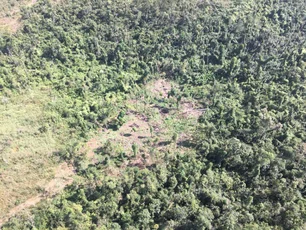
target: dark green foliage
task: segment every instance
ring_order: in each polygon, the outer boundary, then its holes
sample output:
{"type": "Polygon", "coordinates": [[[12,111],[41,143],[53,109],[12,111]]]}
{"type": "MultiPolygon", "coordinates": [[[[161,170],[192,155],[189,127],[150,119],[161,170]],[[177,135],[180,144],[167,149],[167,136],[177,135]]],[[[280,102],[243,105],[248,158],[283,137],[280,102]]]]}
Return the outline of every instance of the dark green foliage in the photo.
{"type": "MultiPolygon", "coordinates": [[[[54,228],[62,226],[72,229],[167,229],[304,229],[306,217],[305,186],[306,99],[305,76],[306,59],[305,32],[306,5],[303,0],[289,1],[276,0],[234,1],[227,5],[192,0],[166,1],[111,1],[97,0],[77,1],[67,0],[63,5],[52,7],[48,1],[41,1],[34,7],[23,12],[25,23],[22,31],[14,37],[0,36],[0,49],[3,54],[0,70],[0,90],[14,90],[39,84],[51,85],[57,93],[60,100],[50,103],[50,109],[59,112],[61,119],[67,120],[71,128],[79,127],[83,134],[96,127],[111,114],[117,114],[116,129],[124,123],[124,115],[120,108],[114,109],[116,103],[123,101],[128,93],[138,85],[145,84],[148,79],[163,77],[177,81],[181,87],[181,92],[170,91],[168,95],[176,97],[178,106],[183,96],[193,97],[206,108],[200,119],[192,141],[195,148],[185,153],[167,153],[163,163],[141,170],[136,167],[128,167],[119,178],[105,175],[108,159],[79,172],[87,181],[74,184],[52,202],[34,211],[34,220],[25,222],[24,226],[34,226],[39,229],[54,228]]],[[[18,228],[18,220],[13,220],[6,225],[7,229],[18,228]]],[[[117,157],[120,164],[126,157],[121,152],[117,157]]],[[[139,149],[134,143],[133,149],[135,157],[139,149]]],[[[104,149],[100,154],[111,154],[109,149],[104,149]]],[[[177,141],[176,132],[172,140],[177,141]]]]}

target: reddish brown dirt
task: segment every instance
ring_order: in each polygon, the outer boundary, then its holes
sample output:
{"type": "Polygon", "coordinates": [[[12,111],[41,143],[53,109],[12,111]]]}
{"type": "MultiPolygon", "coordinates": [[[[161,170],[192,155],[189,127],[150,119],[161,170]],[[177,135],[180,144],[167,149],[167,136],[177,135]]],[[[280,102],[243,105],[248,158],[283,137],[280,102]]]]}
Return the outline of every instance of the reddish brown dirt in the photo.
{"type": "Polygon", "coordinates": [[[97,137],[93,137],[95,138],[91,138],[85,145],[81,150],[81,153],[86,153],[86,154],[88,158],[89,159],[93,159],[95,155],[94,150],[101,146],[101,142],[99,141],[97,137]]]}
{"type": "Polygon", "coordinates": [[[19,17],[15,18],[7,17],[2,17],[4,18],[0,18],[0,28],[3,28],[8,31],[13,33],[17,32],[17,31],[20,27],[21,26],[20,22],[19,17]]]}
{"type": "MultiPolygon", "coordinates": [[[[180,106],[178,113],[181,116],[185,118],[197,118],[203,113],[203,109],[200,109],[196,108],[196,106],[194,102],[189,101],[185,99],[181,101],[180,106]]],[[[157,98],[161,98],[162,99],[167,98],[172,86],[170,82],[164,79],[160,79],[156,81],[151,85],[149,85],[149,89],[157,98]]],[[[166,114],[161,114],[164,115],[166,114]]]]}
{"type": "Polygon", "coordinates": [[[143,140],[149,138],[150,136],[150,129],[146,116],[136,115],[131,117],[131,119],[120,127],[119,131],[121,138],[125,144],[127,144],[128,147],[132,148],[132,144],[134,143],[140,146],[144,145],[143,144],[143,140]]]}
{"type": "Polygon", "coordinates": [[[164,79],[159,79],[153,83],[152,89],[152,93],[156,95],[158,97],[166,98],[168,97],[168,93],[171,89],[171,83],[167,81],[164,79]]]}
{"type": "Polygon", "coordinates": [[[194,103],[187,101],[182,101],[180,105],[180,115],[181,115],[186,118],[198,118],[202,115],[203,111],[202,109],[198,109],[196,108],[194,103]]]}

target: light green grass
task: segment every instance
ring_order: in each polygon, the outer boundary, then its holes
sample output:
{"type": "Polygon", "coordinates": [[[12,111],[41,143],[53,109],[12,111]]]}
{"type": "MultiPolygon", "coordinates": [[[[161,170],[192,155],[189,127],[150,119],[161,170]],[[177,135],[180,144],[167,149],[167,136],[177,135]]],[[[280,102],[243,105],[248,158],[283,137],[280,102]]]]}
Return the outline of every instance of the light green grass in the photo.
{"type": "Polygon", "coordinates": [[[52,177],[57,164],[54,157],[53,153],[60,149],[61,137],[50,128],[46,128],[46,114],[44,110],[44,106],[50,99],[47,91],[36,90],[26,92],[20,96],[5,97],[0,95],[0,217],[4,215],[9,209],[22,202],[31,196],[36,195],[39,191],[52,177]]]}

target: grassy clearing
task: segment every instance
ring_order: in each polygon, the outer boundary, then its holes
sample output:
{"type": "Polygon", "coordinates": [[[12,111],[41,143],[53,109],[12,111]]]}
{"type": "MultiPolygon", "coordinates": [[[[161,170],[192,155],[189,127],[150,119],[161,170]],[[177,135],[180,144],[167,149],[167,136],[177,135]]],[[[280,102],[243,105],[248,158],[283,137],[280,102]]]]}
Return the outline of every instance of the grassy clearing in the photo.
{"type": "Polygon", "coordinates": [[[60,132],[58,133],[51,127],[46,126],[46,113],[43,106],[49,101],[49,91],[33,90],[18,96],[13,96],[9,98],[0,95],[0,218],[11,208],[21,203],[30,197],[37,195],[54,175],[58,162],[52,154],[61,148],[61,142],[63,139],[60,132]]]}
{"type": "MultiPolygon", "coordinates": [[[[51,194],[55,194],[67,184],[72,182],[71,178],[73,169],[61,170],[58,159],[52,154],[64,147],[64,143],[68,143],[68,128],[62,123],[52,128],[48,120],[52,115],[50,111],[44,110],[45,106],[53,100],[57,100],[49,89],[27,91],[20,96],[1,97],[0,114],[0,219],[6,220],[8,211],[10,217],[34,205],[43,199],[42,194],[46,191],[51,194]]],[[[179,88],[173,83],[159,80],[151,83],[134,94],[121,106],[125,113],[122,124],[114,131],[111,126],[114,121],[118,123],[118,117],[110,118],[103,128],[96,132],[81,150],[80,154],[87,152],[87,157],[81,163],[85,168],[90,164],[97,164],[109,160],[110,164],[105,173],[114,176],[119,176],[126,167],[135,166],[142,168],[155,164],[163,163],[161,159],[170,152],[188,152],[184,140],[192,135],[199,114],[193,107],[189,106],[189,116],[184,116],[185,104],[192,105],[194,103],[185,97],[178,107],[175,98],[168,98],[168,94],[172,88],[179,88]]]]}
{"type": "Polygon", "coordinates": [[[21,20],[20,9],[21,7],[30,6],[37,2],[35,1],[37,0],[3,0],[3,2],[1,2],[0,11],[0,32],[9,33],[15,33],[21,27],[21,23],[20,18],[21,20]]]}

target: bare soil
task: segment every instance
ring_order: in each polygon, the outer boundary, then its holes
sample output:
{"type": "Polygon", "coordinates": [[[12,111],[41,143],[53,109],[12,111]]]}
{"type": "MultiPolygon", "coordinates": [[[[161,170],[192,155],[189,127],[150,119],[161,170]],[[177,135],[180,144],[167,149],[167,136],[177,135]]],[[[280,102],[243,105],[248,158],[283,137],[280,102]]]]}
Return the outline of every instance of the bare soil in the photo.
{"type": "Polygon", "coordinates": [[[164,79],[160,79],[153,82],[152,86],[150,85],[149,84],[149,88],[151,88],[151,91],[155,96],[163,98],[167,98],[168,97],[168,93],[171,89],[171,87],[172,87],[170,82],[164,79]]]}
{"type": "Polygon", "coordinates": [[[196,106],[193,102],[187,101],[183,101],[180,105],[180,114],[182,117],[189,118],[198,118],[202,115],[203,111],[203,109],[196,108],[196,106]]]}
{"type": "Polygon", "coordinates": [[[7,31],[7,32],[16,33],[21,26],[20,19],[20,17],[2,17],[4,18],[0,18],[0,29],[7,31]]]}

